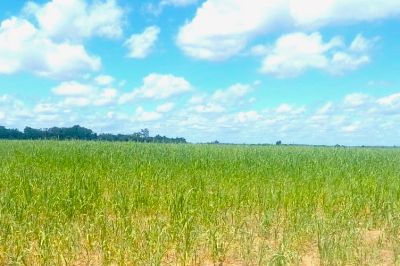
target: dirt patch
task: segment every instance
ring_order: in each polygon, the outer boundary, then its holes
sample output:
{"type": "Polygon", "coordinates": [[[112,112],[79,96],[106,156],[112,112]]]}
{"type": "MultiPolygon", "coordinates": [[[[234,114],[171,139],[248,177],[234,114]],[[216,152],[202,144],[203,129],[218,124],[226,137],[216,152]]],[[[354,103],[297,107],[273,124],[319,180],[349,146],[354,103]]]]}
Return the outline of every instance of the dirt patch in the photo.
{"type": "Polygon", "coordinates": [[[393,250],[386,249],[379,251],[379,255],[380,255],[376,265],[381,266],[388,266],[395,265],[395,259],[393,250]]]}
{"type": "Polygon", "coordinates": [[[362,235],[362,239],[365,244],[370,245],[374,245],[378,244],[380,239],[381,239],[383,235],[383,231],[381,230],[366,230],[362,235]]]}
{"type": "Polygon", "coordinates": [[[103,265],[102,257],[100,252],[93,252],[89,253],[83,252],[77,257],[76,261],[74,261],[72,265],[77,266],[92,266],[103,265]]]}
{"type": "Polygon", "coordinates": [[[320,256],[318,249],[316,246],[311,246],[306,252],[303,256],[302,254],[299,264],[301,266],[316,266],[321,265],[320,256]]]}

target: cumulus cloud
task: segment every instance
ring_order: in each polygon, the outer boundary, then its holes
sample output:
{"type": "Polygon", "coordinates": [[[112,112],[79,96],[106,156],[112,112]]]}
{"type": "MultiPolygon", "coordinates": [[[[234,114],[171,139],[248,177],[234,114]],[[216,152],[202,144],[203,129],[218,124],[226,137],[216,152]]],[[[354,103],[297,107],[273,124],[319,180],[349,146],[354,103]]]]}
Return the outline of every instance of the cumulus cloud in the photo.
{"type": "Polygon", "coordinates": [[[258,44],[250,48],[250,52],[249,50],[250,55],[259,56],[266,56],[270,51],[271,49],[272,48],[265,45],[258,44]]]}
{"type": "Polygon", "coordinates": [[[325,115],[330,113],[331,111],[332,113],[333,108],[333,104],[332,102],[328,102],[325,104],[317,110],[316,114],[319,115],[325,115]]]}
{"type": "Polygon", "coordinates": [[[380,98],[376,101],[382,106],[390,107],[392,106],[396,106],[396,105],[400,106],[400,93],[396,93],[394,94],[380,98]]]}
{"type": "Polygon", "coordinates": [[[101,86],[107,86],[111,85],[114,81],[114,78],[112,76],[104,75],[100,75],[96,77],[94,78],[96,79],[94,79],[97,84],[101,86]]]}
{"type": "MultiPolygon", "coordinates": [[[[231,135],[237,142],[241,142],[254,135],[261,142],[275,141],[280,138],[287,143],[338,144],[360,144],[383,143],[375,136],[382,135],[388,136],[385,143],[396,143],[394,136],[400,131],[395,121],[400,122],[400,97],[395,94],[379,98],[369,95],[358,93],[353,93],[343,97],[343,101],[335,102],[328,102],[320,106],[296,106],[289,104],[280,104],[273,108],[269,108],[261,112],[257,110],[245,111],[227,110],[223,113],[215,113],[211,116],[206,113],[194,112],[184,113],[177,119],[176,123],[188,130],[199,132],[212,132],[219,135],[218,140],[228,139],[231,135]]],[[[207,102],[207,96],[203,101],[207,102]]]]}
{"type": "Polygon", "coordinates": [[[195,4],[199,1],[197,0],[162,0],[158,3],[147,3],[142,6],[142,10],[146,12],[147,13],[157,16],[161,14],[162,13],[164,8],[168,6],[179,7],[184,7],[195,4]]]}
{"type": "Polygon", "coordinates": [[[38,23],[39,28],[42,33],[51,38],[60,41],[71,40],[75,41],[84,38],[88,38],[93,36],[97,36],[111,38],[116,38],[122,36],[122,27],[124,14],[124,10],[118,6],[116,0],[94,1],[90,4],[83,0],[53,0],[45,4],[41,5],[30,2],[25,6],[25,11],[35,17],[38,23]]]}
{"type": "Polygon", "coordinates": [[[97,106],[100,106],[109,105],[113,103],[115,103],[116,100],[118,95],[118,91],[116,89],[112,88],[106,88],[102,90],[101,90],[99,94],[97,96],[93,97],[93,104],[97,106]]]}
{"type": "Polygon", "coordinates": [[[215,91],[210,95],[195,95],[188,101],[189,109],[198,113],[221,113],[226,111],[231,107],[236,107],[245,103],[247,103],[250,101],[245,101],[246,96],[254,89],[252,85],[237,83],[225,89],[220,89],[215,91]]]}
{"type": "Polygon", "coordinates": [[[349,107],[357,107],[361,106],[365,104],[369,101],[371,97],[369,95],[362,93],[355,93],[347,95],[346,95],[344,99],[344,104],[349,107]]]}
{"type": "Polygon", "coordinates": [[[162,0],[161,3],[161,5],[166,5],[181,6],[185,6],[194,4],[198,2],[198,0],[162,0]]]}
{"type": "Polygon", "coordinates": [[[162,113],[167,113],[171,111],[172,111],[175,106],[175,104],[171,102],[170,102],[163,104],[159,105],[156,109],[157,112],[162,113]]]}
{"type": "Polygon", "coordinates": [[[370,59],[367,53],[371,45],[367,45],[368,40],[359,35],[353,41],[349,48],[347,48],[342,38],[338,36],[326,42],[325,43],[320,33],[304,34],[306,33],[298,32],[281,36],[276,42],[270,52],[268,52],[262,64],[261,72],[276,76],[280,78],[296,77],[308,69],[318,69],[326,71],[333,74],[340,74],[350,70],[354,70],[363,65],[369,63],[370,59]]]}
{"type": "Polygon", "coordinates": [[[352,23],[377,20],[400,15],[400,2],[396,0],[381,1],[377,0],[331,0],[327,1],[307,0],[273,0],[269,1],[261,0],[206,0],[198,9],[193,19],[181,27],[177,39],[178,46],[188,55],[195,58],[210,60],[222,60],[230,57],[242,51],[252,39],[257,36],[277,31],[283,28],[291,30],[300,30],[317,29],[327,25],[352,23]]]}
{"type": "Polygon", "coordinates": [[[253,0],[247,1],[234,0],[220,1],[208,0],[199,7],[194,18],[180,29],[177,39],[177,44],[188,55],[196,58],[210,60],[220,60],[225,59],[240,52],[246,45],[250,38],[266,24],[268,20],[272,22],[281,12],[281,6],[276,4],[277,1],[258,1],[253,0]]]}
{"type": "Polygon", "coordinates": [[[156,26],[150,26],[145,29],[141,34],[133,34],[125,43],[125,45],[129,50],[128,56],[131,58],[143,58],[147,57],[150,53],[154,45],[158,38],[158,36],[160,32],[160,28],[156,26]]]}
{"type": "MultiPolygon", "coordinates": [[[[52,91],[54,95],[65,98],[64,100],[57,105],[60,107],[75,107],[98,106],[103,106],[112,104],[116,102],[118,96],[118,92],[116,89],[108,87],[98,87],[92,84],[87,84],[74,81],[70,81],[68,82],[64,82],[53,88],[52,91]]],[[[38,107],[41,110],[46,110],[49,108],[43,109],[43,105],[38,107]]]]}
{"type": "Polygon", "coordinates": [[[0,95],[0,103],[4,104],[5,103],[9,103],[7,102],[11,101],[11,96],[10,96],[6,94],[2,95],[0,95]]]}
{"type": "Polygon", "coordinates": [[[290,14],[294,20],[296,25],[307,26],[321,26],[329,24],[344,23],[349,23],[369,21],[395,16],[400,14],[400,3],[395,0],[389,0],[384,2],[377,0],[369,0],[365,1],[359,0],[330,0],[327,2],[323,2],[315,0],[294,0],[290,2],[290,14]],[[311,8],[303,8],[306,6],[311,8]]]}
{"type": "Polygon", "coordinates": [[[89,106],[91,102],[89,98],[83,97],[67,97],[62,103],[63,106],[72,107],[84,107],[89,106]]]}
{"type": "Polygon", "coordinates": [[[0,74],[12,74],[21,71],[25,71],[33,73],[40,76],[55,78],[69,78],[75,75],[79,75],[83,72],[88,71],[95,71],[99,69],[101,65],[101,61],[98,57],[90,55],[83,46],[78,44],[62,43],[56,43],[46,37],[32,24],[27,20],[14,17],[9,19],[2,21],[0,27],[0,74]]]}
{"type": "Polygon", "coordinates": [[[351,44],[350,46],[350,50],[354,52],[362,53],[367,52],[370,50],[379,39],[378,37],[372,38],[374,39],[369,39],[365,38],[362,34],[358,34],[351,44]]]}
{"type": "Polygon", "coordinates": [[[71,81],[69,82],[64,82],[52,89],[52,92],[57,95],[64,96],[83,96],[92,94],[95,90],[95,88],[89,85],[80,83],[75,81],[71,81]]]}
{"type": "Polygon", "coordinates": [[[39,114],[48,114],[57,113],[59,110],[59,105],[57,104],[51,103],[47,103],[43,102],[41,103],[37,103],[39,104],[35,105],[34,110],[33,108],[34,113],[39,114]]]}
{"type": "Polygon", "coordinates": [[[23,101],[11,95],[5,94],[0,96],[0,113],[2,113],[1,122],[3,126],[11,125],[9,126],[15,127],[33,118],[32,113],[23,101]]]}
{"type": "Polygon", "coordinates": [[[280,114],[287,115],[300,114],[304,112],[305,110],[305,108],[304,107],[296,108],[297,107],[285,103],[280,105],[275,109],[275,113],[280,114]]]}
{"type": "Polygon", "coordinates": [[[99,70],[101,66],[101,59],[87,52],[82,42],[84,39],[96,36],[108,38],[116,38],[122,36],[122,29],[124,10],[118,6],[116,0],[101,0],[88,2],[84,0],[53,0],[41,5],[30,0],[24,7],[21,17],[12,17],[2,21],[0,27],[0,74],[11,74],[22,71],[29,72],[39,76],[60,79],[69,79],[99,70]]]}
{"type": "Polygon", "coordinates": [[[218,90],[213,93],[211,97],[211,100],[215,102],[226,104],[227,103],[233,104],[240,100],[250,92],[254,89],[250,85],[242,84],[238,84],[240,83],[236,84],[235,84],[224,90],[218,90]]]}
{"type": "MultiPolygon", "coordinates": [[[[115,132],[129,131],[137,125],[149,127],[150,129],[161,128],[171,135],[185,136],[192,141],[208,141],[215,139],[226,142],[247,143],[274,143],[279,139],[286,143],[337,144],[365,145],[372,144],[384,144],[389,145],[398,144],[398,139],[400,119],[400,97],[398,93],[379,97],[358,93],[354,93],[344,96],[342,100],[322,104],[299,107],[289,104],[278,104],[261,111],[254,108],[243,110],[226,109],[224,113],[210,113],[189,111],[186,105],[181,109],[175,107],[174,115],[168,116],[166,112],[171,110],[173,103],[169,102],[158,105],[154,110],[150,110],[148,106],[139,106],[132,112],[120,109],[115,106],[110,110],[102,112],[95,112],[91,109],[81,108],[94,103],[93,98],[80,96],[68,96],[60,102],[40,102],[36,105],[31,107],[9,95],[0,95],[0,118],[3,125],[24,126],[28,124],[32,126],[44,127],[56,125],[64,125],[81,124],[87,126],[95,125],[94,129],[101,128],[111,129],[115,132]],[[364,103],[364,97],[369,99],[364,103]],[[352,107],[348,108],[350,103],[352,107]]],[[[210,96],[206,96],[203,105],[207,105],[210,96]]]]}
{"type": "Polygon", "coordinates": [[[124,94],[120,97],[119,102],[122,104],[132,101],[139,98],[155,100],[159,100],[166,99],[186,93],[192,90],[192,86],[187,80],[182,77],[178,77],[173,75],[167,74],[168,75],[152,73],[147,76],[143,79],[143,83],[141,87],[134,89],[132,92],[124,94]]]}
{"type": "Polygon", "coordinates": [[[340,130],[345,133],[353,133],[357,131],[358,129],[359,131],[360,126],[360,122],[355,122],[350,124],[349,124],[341,127],[340,130]]]}
{"type": "Polygon", "coordinates": [[[206,104],[202,104],[196,105],[189,109],[193,110],[198,113],[221,113],[227,110],[219,104],[211,103],[204,103],[206,104]]]}
{"type": "Polygon", "coordinates": [[[162,114],[161,113],[152,111],[153,112],[146,112],[141,106],[136,109],[136,114],[135,119],[140,122],[150,122],[159,120],[162,118],[162,114]]]}
{"type": "Polygon", "coordinates": [[[260,121],[258,120],[262,119],[262,115],[261,115],[256,111],[249,111],[247,112],[239,112],[236,116],[236,118],[239,123],[244,123],[260,121]]]}

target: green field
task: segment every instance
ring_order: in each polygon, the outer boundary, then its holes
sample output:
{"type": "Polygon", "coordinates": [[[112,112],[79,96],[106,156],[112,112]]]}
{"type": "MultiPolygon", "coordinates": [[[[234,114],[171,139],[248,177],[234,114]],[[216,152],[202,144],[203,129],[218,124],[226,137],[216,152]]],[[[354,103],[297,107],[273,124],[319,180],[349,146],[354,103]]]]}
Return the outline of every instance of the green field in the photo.
{"type": "Polygon", "coordinates": [[[89,142],[25,141],[0,141],[0,265],[314,265],[392,265],[400,262],[400,149],[330,148],[264,146],[181,145],[89,142]]]}

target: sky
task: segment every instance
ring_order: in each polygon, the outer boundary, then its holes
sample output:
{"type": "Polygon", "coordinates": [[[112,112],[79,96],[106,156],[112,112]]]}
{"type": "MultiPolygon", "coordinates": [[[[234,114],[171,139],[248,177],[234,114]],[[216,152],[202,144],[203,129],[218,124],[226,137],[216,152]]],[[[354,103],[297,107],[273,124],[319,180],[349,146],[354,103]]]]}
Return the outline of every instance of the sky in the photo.
{"type": "Polygon", "coordinates": [[[235,143],[275,143],[278,139],[287,144],[400,145],[400,0],[184,0],[15,0],[0,2],[0,125],[21,130],[26,126],[37,128],[60,127],[78,125],[90,128],[99,133],[132,133],[148,127],[151,134],[184,137],[192,143],[215,141],[235,143]]]}

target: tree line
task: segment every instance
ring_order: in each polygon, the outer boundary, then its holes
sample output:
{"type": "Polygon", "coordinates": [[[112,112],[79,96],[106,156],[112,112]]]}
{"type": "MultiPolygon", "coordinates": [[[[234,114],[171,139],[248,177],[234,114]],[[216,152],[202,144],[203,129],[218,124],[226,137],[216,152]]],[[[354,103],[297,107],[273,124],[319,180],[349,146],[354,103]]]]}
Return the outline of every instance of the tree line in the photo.
{"type": "Polygon", "coordinates": [[[22,132],[17,129],[9,129],[3,126],[0,126],[0,139],[19,140],[86,140],[109,141],[123,141],[144,142],[167,143],[186,143],[185,138],[173,138],[157,135],[151,137],[148,129],[143,129],[138,132],[131,134],[113,134],[107,133],[98,134],[87,128],[76,125],[72,127],[55,127],[44,129],[37,129],[29,127],[26,127],[22,132]]]}

